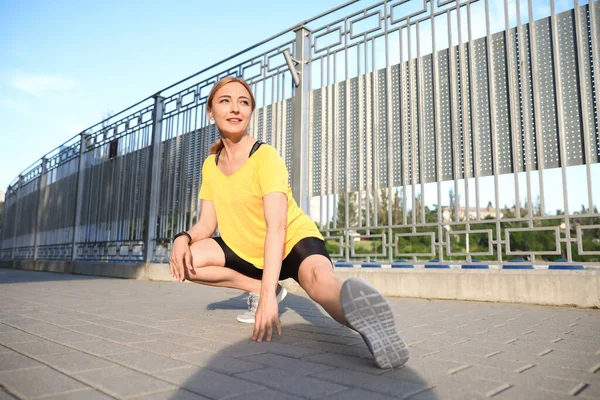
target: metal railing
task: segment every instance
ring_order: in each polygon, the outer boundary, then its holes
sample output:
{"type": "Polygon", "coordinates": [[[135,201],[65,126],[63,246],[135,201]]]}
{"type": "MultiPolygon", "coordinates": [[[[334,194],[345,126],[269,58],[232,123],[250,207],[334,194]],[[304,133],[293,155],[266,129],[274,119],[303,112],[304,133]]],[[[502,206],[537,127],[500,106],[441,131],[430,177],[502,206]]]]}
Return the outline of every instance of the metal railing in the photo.
{"type": "Polygon", "coordinates": [[[600,9],[597,1],[557,11],[555,2],[470,0],[456,1],[383,1],[364,7],[364,2],[351,1],[289,29],[177,83],[82,132],[25,170],[6,190],[0,259],[66,260],[122,262],[167,262],[172,234],[190,227],[198,219],[202,163],[218,133],[206,116],[206,99],[213,84],[225,75],[243,76],[252,87],[258,103],[250,127],[252,135],[276,147],[286,162],[295,199],[319,226],[334,258],[361,261],[459,264],[521,262],[535,264],[593,265],[600,259],[599,169],[600,145],[596,88],[598,82],[600,9]]]}

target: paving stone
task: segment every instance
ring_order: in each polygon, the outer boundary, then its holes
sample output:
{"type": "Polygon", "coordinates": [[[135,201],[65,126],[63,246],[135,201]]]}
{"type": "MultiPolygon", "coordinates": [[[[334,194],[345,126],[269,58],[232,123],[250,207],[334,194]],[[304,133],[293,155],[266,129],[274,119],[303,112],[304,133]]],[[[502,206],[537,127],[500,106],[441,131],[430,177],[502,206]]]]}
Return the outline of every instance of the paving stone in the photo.
{"type": "Polygon", "coordinates": [[[351,388],[355,388],[377,393],[390,396],[405,396],[410,394],[417,393],[430,387],[431,386],[421,380],[420,382],[404,380],[393,379],[389,377],[380,376],[376,376],[355,371],[351,371],[340,369],[335,369],[312,375],[320,380],[332,382],[351,388]]]}
{"type": "Polygon", "coordinates": [[[323,354],[325,351],[321,350],[303,346],[304,345],[294,345],[278,343],[271,342],[266,344],[265,346],[258,350],[262,352],[267,352],[284,356],[289,357],[297,358],[301,358],[312,355],[319,354],[323,354]]]}
{"type": "Polygon", "coordinates": [[[348,388],[338,384],[327,382],[323,380],[307,377],[278,369],[272,368],[264,368],[237,374],[236,377],[258,383],[271,388],[285,393],[314,399],[318,399],[347,389],[348,388]]]}
{"type": "Polygon", "coordinates": [[[256,364],[242,359],[220,355],[223,353],[195,352],[194,353],[190,353],[173,356],[173,358],[183,361],[187,363],[202,367],[205,367],[215,371],[227,374],[234,374],[252,370],[257,368],[256,364]]]}
{"type": "Polygon", "coordinates": [[[3,323],[0,323],[0,333],[13,332],[19,331],[17,329],[11,326],[7,325],[3,323]]]}
{"type": "Polygon", "coordinates": [[[183,389],[178,390],[170,391],[153,394],[147,395],[142,396],[144,397],[136,397],[136,399],[151,400],[209,400],[209,398],[199,395],[183,389]]]}
{"type": "Polygon", "coordinates": [[[118,397],[126,397],[139,396],[156,392],[160,390],[175,389],[177,387],[156,378],[122,367],[118,366],[114,367],[75,374],[74,377],[82,381],[99,388],[113,396],[118,397]]]}
{"type": "Polygon", "coordinates": [[[190,391],[211,398],[218,399],[231,397],[235,395],[242,395],[264,390],[264,386],[260,385],[223,374],[205,369],[198,369],[197,366],[168,371],[164,371],[154,375],[158,377],[190,391]]]}
{"type": "Polygon", "coordinates": [[[80,342],[95,341],[99,338],[92,336],[76,332],[66,331],[67,332],[52,333],[44,334],[40,335],[45,338],[50,339],[53,341],[65,344],[70,344],[80,342]]]}
{"type": "Polygon", "coordinates": [[[600,399],[600,382],[597,378],[593,381],[588,381],[586,386],[582,391],[577,394],[578,397],[581,397],[587,399],[600,399]]]}
{"type": "Polygon", "coordinates": [[[348,356],[338,354],[324,353],[305,357],[302,360],[315,363],[327,365],[332,367],[343,368],[376,375],[385,373],[387,370],[380,369],[376,366],[375,361],[369,362],[370,360],[365,361],[365,359],[348,356]]]}
{"type": "Polygon", "coordinates": [[[263,390],[258,392],[254,392],[249,394],[245,394],[241,396],[236,396],[229,399],[233,400],[293,400],[301,400],[302,398],[277,391],[269,389],[263,390]]]}
{"type": "Polygon", "coordinates": [[[7,345],[28,342],[38,340],[37,336],[18,330],[12,330],[14,331],[4,332],[0,333],[0,344],[7,345]]]}
{"type": "Polygon", "coordinates": [[[407,400],[488,400],[489,397],[476,393],[468,392],[460,390],[452,390],[448,388],[441,389],[439,388],[434,388],[409,396],[407,400]]]}
{"type": "Polygon", "coordinates": [[[83,342],[78,342],[69,344],[70,347],[95,355],[100,356],[106,356],[130,352],[138,350],[136,348],[130,347],[115,343],[103,340],[97,340],[93,341],[83,342]]]}
{"type": "Polygon", "coordinates": [[[9,393],[1,386],[0,387],[0,400],[17,400],[17,397],[16,397],[9,393]]]}
{"type": "Polygon", "coordinates": [[[159,355],[141,351],[136,351],[116,355],[106,356],[107,359],[137,370],[151,374],[160,371],[188,366],[189,364],[159,355]]]}
{"type": "Polygon", "coordinates": [[[66,374],[73,374],[101,368],[113,367],[117,365],[115,364],[91,355],[77,351],[75,351],[65,354],[56,354],[39,356],[36,358],[66,374]]]}
{"type": "Polygon", "coordinates": [[[341,392],[336,393],[336,394],[324,397],[323,399],[328,400],[362,400],[366,399],[373,400],[387,400],[398,399],[395,397],[387,396],[359,389],[349,389],[349,390],[341,392]]]}
{"type": "Polygon", "coordinates": [[[72,390],[85,388],[86,386],[66,375],[60,373],[48,367],[42,366],[43,367],[27,369],[25,374],[22,370],[6,371],[0,373],[0,383],[6,387],[12,392],[22,397],[38,397],[44,395],[58,394],[72,390]]]}
{"type": "Polygon", "coordinates": [[[0,371],[7,371],[42,366],[42,364],[28,357],[15,352],[9,352],[0,353],[0,371]]]}
{"type": "Polygon", "coordinates": [[[243,357],[240,359],[248,361],[251,363],[258,364],[264,366],[276,368],[289,371],[301,375],[308,375],[332,369],[332,367],[321,364],[296,359],[275,354],[266,353],[243,357]]]}
{"type": "Polygon", "coordinates": [[[559,400],[572,399],[573,397],[564,394],[542,390],[532,387],[526,387],[515,385],[497,395],[493,396],[493,400],[529,400],[533,399],[550,400],[559,400]]]}
{"type": "Polygon", "coordinates": [[[94,389],[84,389],[60,394],[47,397],[43,397],[43,400],[109,400],[114,398],[94,389]]]}
{"type": "Polygon", "coordinates": [[[21,329],[26,332],[36,335],[42,335],[50,333],[68,332],[67,329],[50,324],[43,322],[35,322],[37,323],[27,325],[22,327],[21,329]]]}
{"type": "Polygon", "coordinates": [[[178,355],[192,352],[196,352],[199,350],[196,348],[190,347],[183,345],[176,344],[160,341],[149,340],[149,341],[140,342],[131,344],[131,347],[163,355],[170,356],[178,355]]]}
{"type": "Polygon", "coordinates": [[[91,324],[90,325],[82,326],[71,327],[71,329],[80,333],[88,334],[100,338],[106,339],[117,342],[125,344],[130,343],[140,342],[148,339],[144,336],[109,328],[102,326],[91,324]]]}
{"type": "Polygon", "coordinates": [[[7,346],[17,351],[28,355],[37,356],[49,354],[56,354],[67,353],[73,351],[71,348],[46,340],[42,339],[36,339],[36,340],[28,342],[11,344],[7,346]]]}

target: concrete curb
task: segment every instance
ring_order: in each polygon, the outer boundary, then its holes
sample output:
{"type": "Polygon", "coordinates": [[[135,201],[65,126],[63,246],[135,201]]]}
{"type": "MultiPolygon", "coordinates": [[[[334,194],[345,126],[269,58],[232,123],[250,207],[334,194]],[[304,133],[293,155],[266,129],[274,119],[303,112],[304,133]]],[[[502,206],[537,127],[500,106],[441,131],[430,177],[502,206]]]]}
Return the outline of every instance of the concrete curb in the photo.
{"type": "MultiPolygon", "coordinates": [[[[445,269],[378,269],[344,268],[335,270],[336,276],[343,280],[353,276],[364,278],[370,282],[386,296],[397,297],[483,301],[561,306],[573,306],[589,308],[600,308],[600,270],[566,271],[544,270],[467,270],[445,269]]],[[[28,261],[0,261],[0,268],[9,268],[21,270],[53,272],[134,279],[162,281],[172,281],[167,264],[129,264],[51,261],[28,261]]],[[[296,282],[290,279],[282,283],[289,291],[298,292],[303,290],[296,282]]]]}

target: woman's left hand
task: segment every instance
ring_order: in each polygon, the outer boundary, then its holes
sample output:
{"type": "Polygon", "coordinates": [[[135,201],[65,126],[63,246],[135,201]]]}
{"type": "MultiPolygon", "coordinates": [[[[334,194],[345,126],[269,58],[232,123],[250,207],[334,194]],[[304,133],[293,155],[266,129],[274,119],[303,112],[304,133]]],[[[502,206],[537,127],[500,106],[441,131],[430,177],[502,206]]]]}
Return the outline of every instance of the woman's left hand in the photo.
{"type": "Polygon", "coordinates": [[[278,304],[275,294],[271,295],[264,295],[260,297],[255,317],[254,329],[252,339],[260,343],[264,337],[267,342],[271,341],[273,330],[273,324],[275,324],[278,335],[281,335],[281,329],[278,311],[278,304]]]}

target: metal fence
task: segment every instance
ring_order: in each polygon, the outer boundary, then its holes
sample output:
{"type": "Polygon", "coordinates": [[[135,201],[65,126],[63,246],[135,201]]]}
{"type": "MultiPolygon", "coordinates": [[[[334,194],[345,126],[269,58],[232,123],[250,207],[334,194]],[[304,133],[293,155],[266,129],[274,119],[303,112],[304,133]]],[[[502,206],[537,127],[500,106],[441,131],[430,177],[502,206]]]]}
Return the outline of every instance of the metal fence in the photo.
{"type": "Polygon", "coordinates": [[[202,162],[219,133],[206,117],[206,99],[213,84],[225,75],[243,76],[252,86],[258,104],[251,123],[251,135],[276,147],[286,162],[295,199],[320,227],[333,258],[362,263],[388,262],[399,266],[417,263],[446,264],[503,264],[510,261],[532,264],[592,265],[600,260],[599,167],[600,145],[596,88],[598,82],[600,9],[597,2],[560,4],[554,2],[470,0],[456,1],[401,0],[381,2],[364,7],[364,2],[351,1],[262,42],[173,85],[81,133],[25,170],[8,188],[5,200],[0,259],[70,260],[120,262],[167,262],[172,234],[190,227],[198,219],[202,162]]]}

